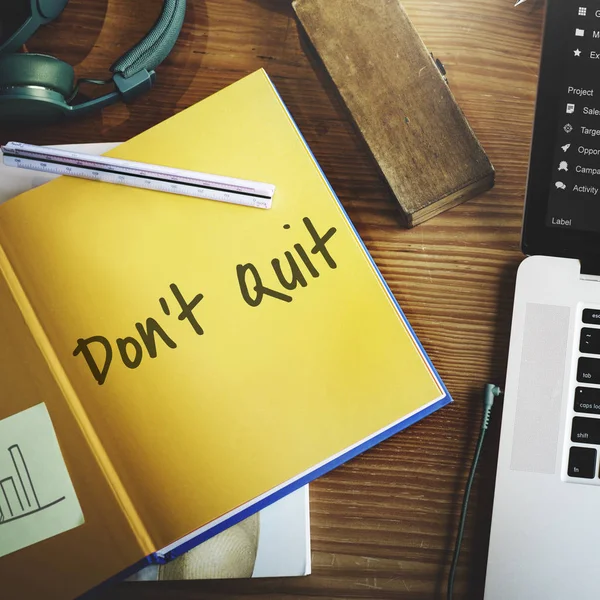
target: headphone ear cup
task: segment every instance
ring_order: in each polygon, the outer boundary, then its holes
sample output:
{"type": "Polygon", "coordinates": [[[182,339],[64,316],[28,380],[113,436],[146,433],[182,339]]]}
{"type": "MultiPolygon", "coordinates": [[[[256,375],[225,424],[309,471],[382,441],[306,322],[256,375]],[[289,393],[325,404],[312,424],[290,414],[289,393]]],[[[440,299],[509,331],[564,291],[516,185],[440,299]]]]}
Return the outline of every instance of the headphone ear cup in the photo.
{"type": "Polygon", "coordinates": [[[10,54],[0,57],[0,123],[20,123],[33,124],[54,122],[71,114],[71,109],[67,102],[74,90],[74,71],[70,65],[53,57],[39,54],[10,54]]]}
{"type": "Polygon", "coordinates": [[[67,100],[73,92],[75,79],[74,71],[71,65],[51,56],[31,53],[22,53],[0,56],[0,89],[6,89],[24,87],[44,88],[59,93],[67,100]]]}

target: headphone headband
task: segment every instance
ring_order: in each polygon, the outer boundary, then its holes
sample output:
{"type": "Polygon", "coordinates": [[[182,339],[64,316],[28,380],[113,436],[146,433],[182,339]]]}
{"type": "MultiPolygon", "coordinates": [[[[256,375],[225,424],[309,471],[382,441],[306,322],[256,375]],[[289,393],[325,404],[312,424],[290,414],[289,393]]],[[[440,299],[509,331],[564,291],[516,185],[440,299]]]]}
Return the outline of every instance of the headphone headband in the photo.
{"type": "Polygon", "coordinates": [[[116,61],[110,68],[111,72],[121,74],[125,79],[142,70],[153,71],[168,55],[172,49],[180,33],[183,24],[185,13],[185,0],[165,0],[161,14],[148,34],[139,42],[116,61]]]}
{"type": "Polygon", "coordinates": [[[128,102],[151,88],[155,79],[154,69],[167,57],[178,39],[184,20],[186,8],[186,0],[165,0],[160,16],[146,36],[117,60],[109,69],[114,73],[112,80],[115,85],[116,91],[86,102],[69,107],[73,114],[83,114],[115,103],[121,99],[128,102]]]}

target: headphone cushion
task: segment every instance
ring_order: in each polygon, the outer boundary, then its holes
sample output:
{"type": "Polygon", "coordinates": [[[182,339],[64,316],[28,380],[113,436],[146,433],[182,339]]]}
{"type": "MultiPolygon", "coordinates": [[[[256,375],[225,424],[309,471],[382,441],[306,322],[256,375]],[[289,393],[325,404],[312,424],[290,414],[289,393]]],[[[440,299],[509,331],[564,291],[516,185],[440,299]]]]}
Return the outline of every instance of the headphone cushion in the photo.
{"type": "Polygon", "coordinates": [[[40,86],[59,93],[67,99],[73,92],[75,79],[74,71],[71,65],[51,56],[32,53],[21,53],[0,56],[0,87],[40,86]]]}

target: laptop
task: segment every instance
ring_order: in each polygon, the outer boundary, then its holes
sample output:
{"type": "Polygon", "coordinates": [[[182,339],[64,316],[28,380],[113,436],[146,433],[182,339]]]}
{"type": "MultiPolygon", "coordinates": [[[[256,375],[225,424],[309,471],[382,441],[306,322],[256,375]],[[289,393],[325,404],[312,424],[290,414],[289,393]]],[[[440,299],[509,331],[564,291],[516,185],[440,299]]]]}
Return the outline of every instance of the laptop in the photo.
{"type": "Polygon", "coordinates": [[[600,596],[600,0],[547,0],[546,12],[522,235],[522,249],[526,256],[517,274],[484,600],[598,600],[600,596]]]}

